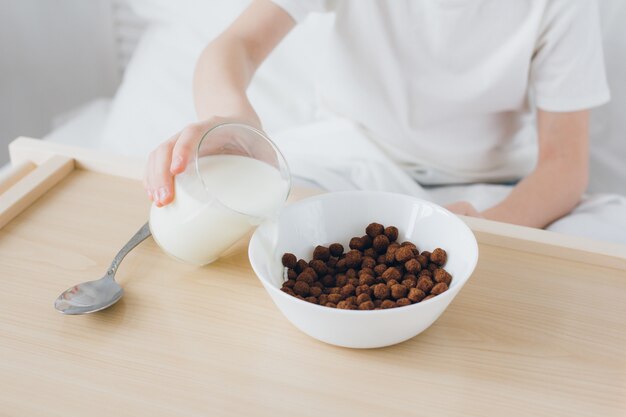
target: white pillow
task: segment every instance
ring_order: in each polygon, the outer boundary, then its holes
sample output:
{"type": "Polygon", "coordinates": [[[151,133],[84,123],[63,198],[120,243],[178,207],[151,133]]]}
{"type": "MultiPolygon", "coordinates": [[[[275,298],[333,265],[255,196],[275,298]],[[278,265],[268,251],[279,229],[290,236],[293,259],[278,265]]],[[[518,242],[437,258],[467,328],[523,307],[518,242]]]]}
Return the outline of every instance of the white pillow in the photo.
{"type": "MultiPolygon", "coordinates": [[[[197,57],[206,44],[225,29],[230,23],[248,5],[248,0],[224,1],[186,0],[173,2],[169,0],[131,0],[134,11],[149,23],[126,70],[123,81],[115,96],[110,114],[103,132],[101,147],[123,154],[145,156],[152,148],[195,120],[192,95],[192,77],[197,57]]],[[[315,88],[316,69],[325,34],[329,32],[332,21],[332,15],[313,15],[303,24],[298,25],[260,67],[247,93],[266,130],[270,133],[313,121],[316,111],[315,88]]]]}

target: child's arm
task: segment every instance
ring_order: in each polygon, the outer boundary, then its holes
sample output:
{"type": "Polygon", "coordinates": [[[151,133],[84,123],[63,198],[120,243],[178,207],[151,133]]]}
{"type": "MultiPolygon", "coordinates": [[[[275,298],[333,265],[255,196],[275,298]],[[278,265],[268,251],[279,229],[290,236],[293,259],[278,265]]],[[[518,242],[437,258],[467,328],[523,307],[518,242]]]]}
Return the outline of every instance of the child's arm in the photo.
{"type": "Polygon", "coordinates": [[[533,172],[519,183],[505,200],[481,213],[484,218],[527,226],[542,228],[571,211],[579,202],[588,184],[588,110],[560,113],[538,110],[537,118],[539,145],[539,154],[537,166],[533,172]]]}
{"type": "Polygon", "coordinates": [[[171,202],[174,196],[173,176],[184,171],[193,148],[205,131],[212,126],[224,120],[236,120],[259,126],[260,122],[246,95],[246,90],[256,70],[267,56],[296,24],[291,16],[281,8],[268,0],[255,0],[233,23],[230,27],[208,45],[199,57],[196,67],[193,84],[195,104],[199,122],[191,124],[152,151],[149,157],[144,180],[144,186],[149,196],[159,206],[165,205],[171,202]]]}

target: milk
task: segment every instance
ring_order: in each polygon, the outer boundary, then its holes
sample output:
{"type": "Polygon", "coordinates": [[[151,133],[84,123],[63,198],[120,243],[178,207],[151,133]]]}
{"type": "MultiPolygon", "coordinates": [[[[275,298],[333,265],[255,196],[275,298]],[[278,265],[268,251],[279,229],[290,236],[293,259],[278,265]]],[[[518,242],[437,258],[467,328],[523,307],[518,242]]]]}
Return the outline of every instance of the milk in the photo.
{"type": "Polygon", "coordinates": [[[199,160],[199,170],[204,182],[205,188],[198,178],[192,165],[184,174],[175,177],[175,200],[165,207],[152,206],[150,216],[150,227],[154,238],[162,249],[175,257],[187,262],[203,266],[211,262],[254,227],[264,220],[273,217],[284,203],[289,191],[289,182],[282,177],[277,169],[263,162],[247,157],[231,155],[216,155],[204,157],[199,160]]]}

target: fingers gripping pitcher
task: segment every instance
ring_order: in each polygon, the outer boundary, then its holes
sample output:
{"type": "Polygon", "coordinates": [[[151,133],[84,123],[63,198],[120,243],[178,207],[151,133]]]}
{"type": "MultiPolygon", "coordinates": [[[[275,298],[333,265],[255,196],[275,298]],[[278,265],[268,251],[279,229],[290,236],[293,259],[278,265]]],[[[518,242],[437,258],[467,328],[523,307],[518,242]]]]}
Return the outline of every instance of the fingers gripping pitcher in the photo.
{"type": "Polygon", "coordinates": [[[150,226],[154,239],[163,250],[174,257],[192,264],[205,265],[214,261],[227,249],[260,223],[275,216],[286,200],[290,189],[290,175],[284,158],[273,142],[262,132],[247,125],[235,123],[226,123],[215,126],[205,133],[197,146],[194,159],[188,164],[186,171],[175,177],[175,200],[165,207],[152,206],[150,214],[150,226]]]}

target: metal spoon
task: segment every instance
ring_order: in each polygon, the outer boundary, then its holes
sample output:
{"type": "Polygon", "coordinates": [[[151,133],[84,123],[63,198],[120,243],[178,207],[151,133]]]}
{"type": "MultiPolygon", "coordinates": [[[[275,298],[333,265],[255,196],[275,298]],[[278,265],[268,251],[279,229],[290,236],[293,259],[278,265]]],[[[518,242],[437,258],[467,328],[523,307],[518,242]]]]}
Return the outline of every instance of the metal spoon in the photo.
{"type": "Polygon", "coordinates": [[[149,227],[149,223],[145,223],[121,250],[116,255],[104,277],[100,279],[86,282],[73,286],[61,294],[55,301],[54,307],[63,314],[75,315],[90,313],[102,310],[116,303],[123,296],[123,288],[115,281],[114,277],[120,263],[127,254],[141,242],[151,235],[149,227]]]}

